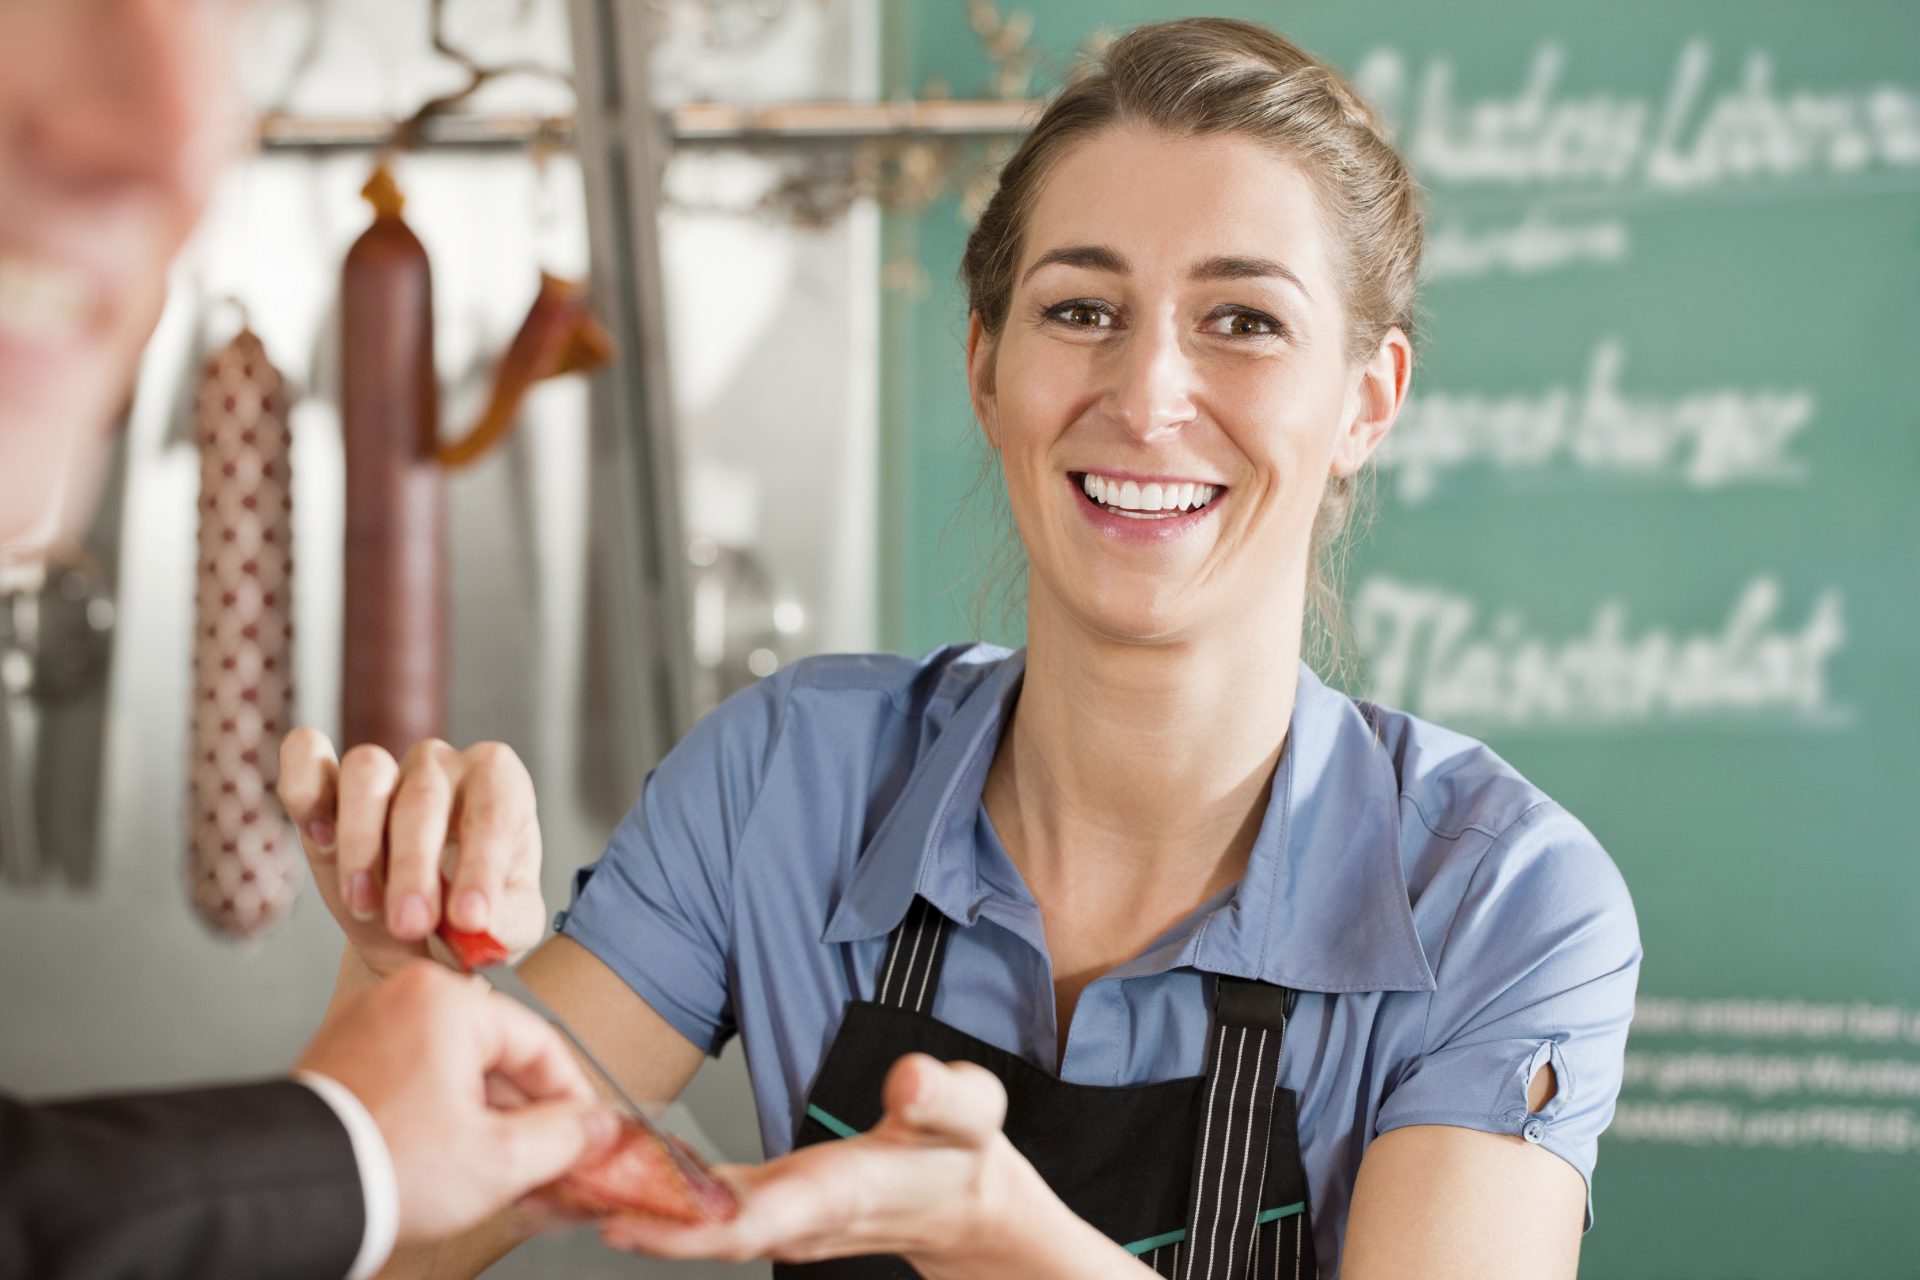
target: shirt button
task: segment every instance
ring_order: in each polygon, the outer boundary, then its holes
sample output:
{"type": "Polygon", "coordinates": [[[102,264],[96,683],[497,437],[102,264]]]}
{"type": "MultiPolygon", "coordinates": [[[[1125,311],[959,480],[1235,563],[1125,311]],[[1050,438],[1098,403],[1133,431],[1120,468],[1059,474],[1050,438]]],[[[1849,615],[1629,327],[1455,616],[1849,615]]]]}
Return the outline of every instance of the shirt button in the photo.
{"type": "Polygon", "coordinates": [[[1522,1131],[1522,1136],[1527,1142],[1537,1144],[1541,1142],[1544,1135],[1544,1123],[1538,1119],[1532,1119],[1527,1122],[1522,1131]]]}

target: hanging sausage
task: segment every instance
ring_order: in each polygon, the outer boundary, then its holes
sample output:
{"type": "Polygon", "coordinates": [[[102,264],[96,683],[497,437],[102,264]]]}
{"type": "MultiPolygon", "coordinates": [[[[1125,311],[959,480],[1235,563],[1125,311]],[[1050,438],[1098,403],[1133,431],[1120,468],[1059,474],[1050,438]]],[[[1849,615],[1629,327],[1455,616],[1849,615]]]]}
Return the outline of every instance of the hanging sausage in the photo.
{"type": "Polygon", "coordinates": [[[398,757],[416,742],[444,732],[445,595],[442,470],[434,456],[438,417],[430,269],[425,249],[401,216],[404,199],[384,162],[362,192],[376,212],[374,222],[352,247],[344,265],[342,303],[342,427],[346,465],[341,746],[375,742],[398,757]]]}
{"type": "Polygon", "coordinates": [[[598,367],[612,358],[612,341],[589,307],[585,286],[544,273],[534,303],[498,366],[486,408],[473,428],[449,445],[439,446],[430,268],[425,248],[402,218],[404,199],[384,161],[363,190],[376,218],[348,253],[343,275],[343,356],[342,425],[346,456],[342,746],[373,742],[399,757],[421,739],[444,734],[446,599],[443,470],[471,465],[506,437],[531,386],[545,379],[598,367]]]}
{"type": "Polygon", "coordinates": [[[264,933],[289,913],[305,872],[299,852],[274,796],[279,738],[289,727],[292,699],[291,504],[290,439],[286,385],[251,328],[246,328],[209,359],[198,388],[195,435],[202,471],[199,507],[191,767],[189,879],[194,907],[208,926],[225,935],[248,939],[264,933]]]}
{"type": "Polygon", "coordinates": [[[612,354],[612,339],[590,309],[585,285],[543,272],[535,300],[495,371],[488,403],[476,425],[457,441],[439,446],[437,458],[450,469],[468,466],[500,442],[510,430],[526,394],[537,381],[593,369],[607,363],[612,354]]]}

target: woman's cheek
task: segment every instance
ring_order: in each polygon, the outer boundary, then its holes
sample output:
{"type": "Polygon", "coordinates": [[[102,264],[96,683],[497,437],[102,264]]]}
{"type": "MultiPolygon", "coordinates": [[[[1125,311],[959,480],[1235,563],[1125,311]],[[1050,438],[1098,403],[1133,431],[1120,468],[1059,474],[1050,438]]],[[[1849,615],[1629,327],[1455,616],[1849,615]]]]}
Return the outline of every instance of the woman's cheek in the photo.
{"type": "Polygon", "coordinates": [[[1049,388],[1038,379],[1015,370],[1013,377],[1004,385],[999,405],[999,444],[1004,452],[1018,452],[1044,442],[1048,407],[1052,400],[1049,388]]]}
{"type": "Polygon", "coordinates": [[[1046,433],[1055,432],[1074,419],[1082,405],[1098,395],[1094,367],[1094,348],[1089,344],[1048,340],[1042,336],[1022,334],[1005,348],[998,370],[1003,403],[1016,412],[1028,429],[1046,433]]]}

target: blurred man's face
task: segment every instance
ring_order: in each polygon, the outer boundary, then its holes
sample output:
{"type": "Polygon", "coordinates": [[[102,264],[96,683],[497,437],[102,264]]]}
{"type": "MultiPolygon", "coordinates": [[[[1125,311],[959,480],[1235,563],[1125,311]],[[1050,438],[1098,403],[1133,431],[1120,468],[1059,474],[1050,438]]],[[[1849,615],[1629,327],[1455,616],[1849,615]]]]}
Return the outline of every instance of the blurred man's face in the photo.
{"type": "Polygon", "coordinates": [[[168,267],[202,211],[219,164],[230,154],[240,121],[231,57],[241,0],[0,0],[0,547],[44,537],[70,490],[83,489],[162,304],[168,267]]]}

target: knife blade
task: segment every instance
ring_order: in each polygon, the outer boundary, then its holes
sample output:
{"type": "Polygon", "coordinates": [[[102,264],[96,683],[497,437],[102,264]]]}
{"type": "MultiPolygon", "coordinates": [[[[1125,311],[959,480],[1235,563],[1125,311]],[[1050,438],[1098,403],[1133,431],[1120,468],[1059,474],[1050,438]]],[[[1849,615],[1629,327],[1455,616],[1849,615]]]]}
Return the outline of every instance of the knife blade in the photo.
{"type": "Polygon", "coordinates": [[[468,966],[468,971],[481,977],[493,990],[526,1008],[558,1031],[574,1050],[582,1062],[601,1080],[625,1113],[666,1150],[678,1170],[692,1185],[705,1189],[726,1189],[684,1142],[661,1127],[592,1052],[559,1014],[538,997],[510,965],[503,963],[468,966]]]}
{"type": "Polygon", "coordinates": [[[612,1094],[613,1101],[663,1149],[688,1183],[702,1190],[732,1192],[683,1141],[663,1129],[629,1093],[563,1018],[525,983],[507,960],[507,946],[489,933],[468,933],[443,916],[432,938],[463,973],[473,973],[502,996],[524,1008],[561,1035],[612,1094]]]}
{"type": "Polygon", "coordinates": [[[492,989],[524,1006],[560,1032],[587,1066],[596,1074],[620,1103],[656,1137],[664,1140],[665,1136],[640,1105],[577,1036],[560,1016],[531,991],[513,968],[503,963],[478,967],[473,972],[484,979],[492,989]]]}
{"type": "MultiPolygon", "coordinates": [[[[465,973],[479,975],[495,991],[528,1009],[561,1034],[578,1056],[605,1085],[625,1113],[666,1150],[681,1174],[695,1187],[732,1196],[732,1189],[710,1172],[705,1163],[685,1142],[664,1130],[630,1094],[562,1018],[527,986],[509,960],[510,952],[504,943],[487,931],[469,931],[456,928],[444,913],[430,942],[430,950],[465,973]]],[[[442,878],[443,898],[451,896],[451,869],[457,857],[457,846],[450,841],[443,853],[442,878]]]]}

